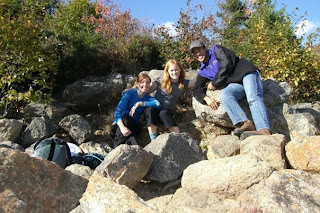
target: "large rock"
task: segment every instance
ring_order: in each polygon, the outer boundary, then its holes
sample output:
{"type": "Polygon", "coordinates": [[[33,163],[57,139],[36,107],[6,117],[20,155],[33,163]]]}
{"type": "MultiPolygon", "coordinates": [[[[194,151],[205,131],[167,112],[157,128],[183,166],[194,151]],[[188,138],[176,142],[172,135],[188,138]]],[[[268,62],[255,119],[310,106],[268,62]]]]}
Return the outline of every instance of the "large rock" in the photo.
{"type": "Polygon", "coordinates": [[[75,114],[70,110],[69,110],[67,105],[66,104],[55,101],[55,102],[49,104],[35,103],[33,102],[27,105],[24,109],[24,113],[25,117],[45,117],[50,119],[55,123],[57,123],[64,117],[71,114],[75,114]]]}
{"type": "Polygon", "coordinates": [[[50,120],[48,118],[42,117],[35,117],[23,132],[21,145],[26,148],[32,144],[37,141],[51,136],[58,130],[58,126],[50,120]]]}
{"type": "Polygon", "coordinates": [[[271,78],[270,78],[262,82],[264,83],[263,84],[264,96],[265,103],[267,107],[268,108],[281,105],[287,101],[292,93],[292,89],[291,88],[287,82],[277,82],[275,79],[271,78]]]}
{"type": "Polygon", "coordinates": [[[76,175],[78,175],[87,179],[89,179],[93,173],[95,171],[88,166],[83,165],[79,164],[72,164],[68,166],[64,169],[71,172],[76,175]]]}
{"type": "Polygon", "coordinates": [[[154,140],[147,145],[144,149],[154,154],[155,158],[148,173],[146,177],[148,179],[157,181],[162,183],[169,181],[176,180],[189,165],[205,159],[205,156],[198,144],[188,133],[166,133],[160,135],[154,140]]]}
{"type": "Polygon", "coordinates": [[[0,142],[6,141],[10,141],[15,142],[16,140],[19,136],[23,128],[23,122],[18,120],[12,119],[0,119],[0,142]]]}
{"type": "Polygon", "coordinates": [[[207,153],[208,159],[215,159],[233,156],[239,154],[240,152],[240,141],[239,137],[230,135],[222,135],[220,136],[219,136],[209,143],[208,149],[207,153]]]}
{"type": "Polygon", "coordinates": [[[240,202],[240,207],[237,212],[241,213],[254,212],[268,212],[277,213],[290,212],[294,213],[303,212],[309,212],[311,213],[320,212],[320,176],[301,171],[291,170],[283,170],[274,172],[269,178],[253,186],[238,198],[240,202]]]}
{"type": "Polygon", "coordinates": [[[292,140],[296,137],[302,135],[309,137],[309,136],[318,135],[320,134],[319,124],[316,119],[313,114],[307,113],[298,113],[296,114],[289,114],[285,115],[285,116],[290,134],[290,139],[292,140]]]}
{"type": "Polygon", "coordinates": [[[305,113],[309,114],[313,116],[316,122],[318,128],[320,129],[320,106],[318,102],[318,104],[308,103],[302,103],[300,104],[299,104],[291,106],[291,113],[294,114],[300,113],[305,114],[305,113]]]}
{"type": "Polygon", "coordinates": [[[147,201],[147,202],[156,206],[160,210],[167,213],[193,213],[191,212],[198,213],[224,213],[231,212],[229,213],[237,212],[239,205],[237,201],[230,199],[221,200],[216,194],[212,193],[208,193],[204,191],[194,190],[188,190],[184,188],[180,188],[165,202],[161,202],[161,197],[152,199],[147,201]]]}
{"type": "Polygon", "coordinates": [[[208,193],[215,193],[223,198],[234,198],[245,191],[254,184],[255,184],[268,177],[273,171],[272,167],[267,163],[261,160],[257,156],[251,155],[238,155],[232,157],[201,161],[191,165],[184,171],[181,182],[182,187],[191,190],[197,190],[204,191],[208,193]]]}
{"type": "Polygon", "coordinates": [[[75,115],[70,115],[65,117],[59,122],[59,126],[63,128],[79,145],[87,140],[91,137],[92,137],[92,133],[91,126],[82,116],[74,114],[75,115]]]}
{"type": "Polygon", "coordinates": [[[146,151],[138,145],[132,145],[122,144],[113,150],[106,156],[104,160],[95,170],[102,173],[107,177],[108,177],[117,183],[122,185],[126,185],[127,187],[132,188],[138,184],[143,178],[147,173],[152,163],[154,158],[153,154],[146,151]]]}
{"type": "Polygon", "coordinates": [[[311,173],[320,173],[320,136],[312,136],[310,137],[304,138],[300,140],[297,139],[289,142],[285,147],[286,153],[287,158],[291,166],[295,169],[300,170],[307,171],[311,173]]]}
{"type": "Polygon", "coordinates": [[[261,159],[269,163],[274,169],[278,170],[285,169],[286,167],[284,152],[284,148],[286,144],[285,136],[280,134],[276,134],[272,135],[262,135],[252,136],[247,138],[241,142],[240,149],[240,154],[250,154],[258,156],[261,159]]]}
{"type": "Polygon", "coordinates": [[[131,189],[123,185],[120,185],[108,178],[103,177],[100,173],[96,172],[90,177],[87,189],[80,200],[80,205],[69,213],[118,213],[123,212],[150,213],[154,213],[159,212],[151,207],[134,193],[131,189]]]}
{"type": "MultiPolygon", "coordinates": [[[[204,103],[202,103],[198,102],[193,96],[192,102],[192,106],[195,112],[196,117],[210,123],[212,123],[218,126],[229,127],[233,127],[233,125],[223,105],[221,104],[219,106],[217,110],[212,110],[209,106],[204,103]]],[[[208,89],[207,94],[208,96],[221,103],[220,98],[220,96],[221,90],[209,91],[208,89]]],[[[240,101],[241,105],[243,109],[247,109],[249,107],[245,106],[247,105],[245,101],[240,101]]]]}
{"type": "Polygon", "coordinates": [[[88,180],[79,176],[75,175],[68,171],[63,170],[56,164],[50,161],[34,158],[25,153],[11,149],[5,148],[0,148],[0,212],[29,212],[36,213],[51,212],[68,213],[78,205],[79,201],[87,186],[88,180]]]}
{"type": "Polygon", "coordinates": [[[112,75],[95,77],[88,77],[77,81],[72,84],[67,86],[63,92],[63,97],[66,103],[70,105],[73,109],[77,109],[83,111],[89,111],[93,109],[97,109],[101,105],[112,104],[115,98],[119,96],[124,88],[123,84],[122,75],[120,74],[116,74],[112,75]]]}
{"type": "Polygon", "coordinates": [[[278,106],[270,107],[267,108],[268,110],[269,119],[272,132],[275,133],[282,134],[286,136],[286,140],[289,141],[290,141],[290,133],[287,120],[286,121],[285,115],[290,113],[290,107],[288,104],[284,103],[284,104],[278,106]]]}

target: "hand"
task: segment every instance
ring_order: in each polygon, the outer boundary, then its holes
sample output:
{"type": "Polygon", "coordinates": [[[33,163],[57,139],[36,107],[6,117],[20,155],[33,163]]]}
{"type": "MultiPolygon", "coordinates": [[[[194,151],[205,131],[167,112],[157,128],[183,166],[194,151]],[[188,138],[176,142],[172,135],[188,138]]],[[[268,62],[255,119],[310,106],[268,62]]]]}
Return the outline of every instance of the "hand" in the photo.
{"type": "Polygon", "coordinates": [[[216,87],[212,85],[212,82],[210,82],[207,87],[208,90],[216,90],[216,87]]]}
{"type": "Polygon", "coordinates": [[[127,137],[132,133],[130,129],[125,126],[124,126],[120,128],[121,133],[126,137],[127,137]]]}
{"type": "Polygon", "coordinates": [[[137,102],[131,109],[129,115],[132,117],[134,115],[135,111],[139,106],[143,106],[143,102],[137,102]]]}
{"type": "Polygon", "coordinates": [[[220,103],[211,98],[207,96],[203,99],[206,101],[207,105],[211,107],[213,110],[217,110],[220,104],[220,103]]]}

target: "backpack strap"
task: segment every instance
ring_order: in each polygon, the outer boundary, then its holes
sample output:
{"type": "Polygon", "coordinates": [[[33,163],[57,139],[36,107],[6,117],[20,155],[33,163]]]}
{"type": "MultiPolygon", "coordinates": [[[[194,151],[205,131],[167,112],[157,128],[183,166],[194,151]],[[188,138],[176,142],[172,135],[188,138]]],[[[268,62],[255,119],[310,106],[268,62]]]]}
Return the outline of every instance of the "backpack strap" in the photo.
{"type": "Polygon", "coordinates": [[[63,144],[66,148],[67,154],[66,152],[67,158],[67,165],[65,166],[68,166],[72,164],[72,160],[71,153],[70,149],[67,143],[65,141],[63,144]]]}
{"type": "Polygon", "coordinates": [[[55,144],[56,144],[54,140],[55,139],[51,139],[50,152],[48,158],[49,161],[52,161],[55,149],[55,144]]]}
{"type": "Polygon", "coordinates": [[[85,155],[88,156],[89,156],[94,158],[100,161],[101,162],[104,160],[100,158],[102,156],[100,155],[99,157],[92,153],[88,153],[88,154],[85,155]]]}

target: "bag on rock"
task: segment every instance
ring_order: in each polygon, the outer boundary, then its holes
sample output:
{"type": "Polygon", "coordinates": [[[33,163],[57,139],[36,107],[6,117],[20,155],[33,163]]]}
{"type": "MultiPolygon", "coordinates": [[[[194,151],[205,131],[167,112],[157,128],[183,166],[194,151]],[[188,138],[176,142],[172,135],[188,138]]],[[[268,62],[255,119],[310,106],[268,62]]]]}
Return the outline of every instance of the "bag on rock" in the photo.
{"type": "Polygon", "coordinates": [[[60,167],[65,168],[71,164],[72,162],[70,150],[68,144],[62,139],[55,137],[50,137],[37,142],[34,147],[34,152],[32,156],[35,157],[39,157],[57,163],[60,167]]]}
{"type": "Polygon", "coordinates": [[[81,156],[75,157],[73,157],[73,163],[80,164],[90,167],[91,169],[95,169],[96,167],[100,165],[100,163],[104,160],[105,156],[105,155],[100,154],[96,153],[89,153],[81,156]]]}

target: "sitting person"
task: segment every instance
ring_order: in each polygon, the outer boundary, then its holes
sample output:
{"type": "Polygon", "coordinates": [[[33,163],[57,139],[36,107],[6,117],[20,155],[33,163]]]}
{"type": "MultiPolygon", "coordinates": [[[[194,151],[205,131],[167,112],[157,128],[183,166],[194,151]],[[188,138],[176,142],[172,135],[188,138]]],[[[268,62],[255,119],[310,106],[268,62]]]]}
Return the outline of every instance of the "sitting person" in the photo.
{"type": "Polygon", "coordinates": [[[263,98],[263,90],[261,78],[258,68],[246,59],[237,57],[233,51],[222,46],[218,45],[214,45],[212,49],[207,49],[203,43],[195,39],[190,46],[190,51],[194,56],[201,63],[193,93],[195,98],[200,102],[205,103],[214,110],[216,110],[220,104],[210,97],[206,95],[206,90],[223,89],[220,96],[222,103],[226,110],[233,124],[237,128],[233,131],[236,135],[240,135],[240,138],[243,139],[251,135],[271,135],[268,113],[263,98]],[[249,120],[247,116],[240,106],[238,101],[246,97],[247,101],[248,101],[253,121],[249,120]]]}
{"type": "Polygon", "coordinates": [[[114,121],[112,125],[111,132],[111,136],[113,140],[113,144],[114,148],[115,148],[121,144],[137,145],[141,145],[140,141],[137,137],[140,131],[140,119],[141,115],[146,108],[149,107],[159,108],[160,104],[154,97],[151,97],[148,93],[150,86],[151,81],[150,77],[146,74],[142,73],[138,77],[136,81],[136,85],[137,89],[133,89],[125,92],[122,97],[117,106],[114,113],[114,121]]]}
{"type": "Polygon", "coordinates": [[[156,90],[155,97],[160,103],[160,108],[150,107],[147,108],[144,113],[147,124],[149,134],[151,141],[157,137],[157,125],[159,122],[163,123],[166,128],[171,132],[177,133],[181,132],[179,128],[173,117],[174,113],[174,108],[178,100],[186,89],[194,87],[195,80],[186,80],[185,78],[186,74],[181,64],[177,61],[171,59],[166,63],[162,79],[160,78],[156,79],[152,84],[148,92],[150,93],[156,90]]]}

